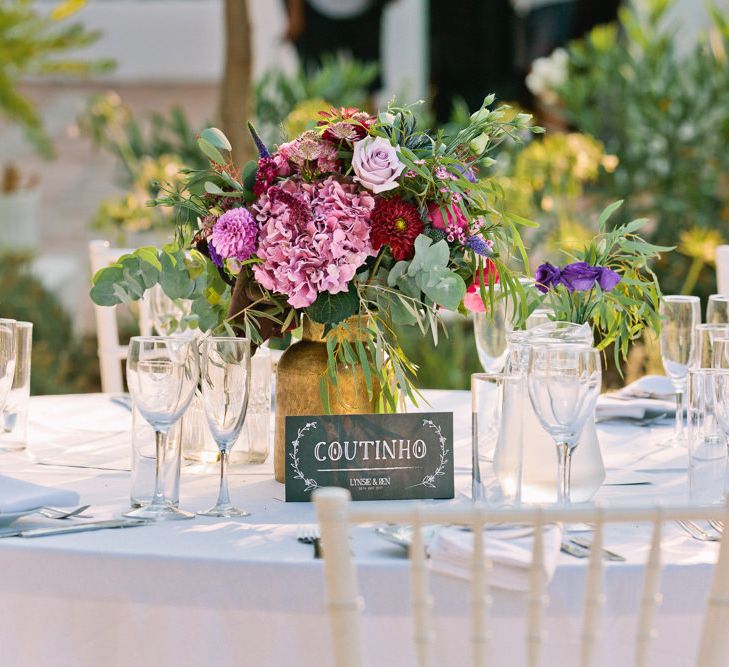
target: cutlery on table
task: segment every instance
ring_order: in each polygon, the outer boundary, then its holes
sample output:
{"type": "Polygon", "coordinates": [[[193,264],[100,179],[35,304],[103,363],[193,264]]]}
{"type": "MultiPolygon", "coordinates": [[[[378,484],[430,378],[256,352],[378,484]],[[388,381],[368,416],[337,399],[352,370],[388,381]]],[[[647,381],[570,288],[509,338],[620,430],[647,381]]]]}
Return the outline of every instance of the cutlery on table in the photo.
{"type": "Polygon", "coordinates": [[[91,507],[89,505],[83,505],[71,510],[65,510],[58,508],[47,506],[41,508],[36,512],[47,518],[60,520],[61,519],[66,519],[74,517],[85,518],[92,518],[91,515],[84,515],[83,512],[91,507]]]}
{"type": "MultiPolygon", "coordinates": [[[[620,562],[625,562],[626,558],[617,553],[604,548],[601,549],[602,557],[606,560],[620,562]]],[[[592,548],[592,544],[582,538],[576,537],[572,537],[568,540],[577,546],[587,550],[589,552],[592,548]]]]}
{"type": "Polygon", "coordinates": [[[700,541],[721,541],[721,536],[719,535],[711,534],[705,531],[694,522],[693,521],[677,520],[676,523],[680,526],[693,538],[700,541]]]}
{"type": "Polygon", "coordinates": [[[561,552],[562,552],[577,558],[582,559],[589,557],[590,553],[589,549],[586,549],[570,541],[564,540],[566,541],[562,541],[560,548],[561,552]]]}
{"type": "Polygon", "coordinates": [[[719,534],[723,534],[724,522],[720,520],[708,520],[709,525],[719,534]]]}
{"type": "Polygon", "coordinates": [[[150,521],[139,519],[113,519],[109,520],[69,525],[68,526],[45,528],[19,529],[0,530],[0,538],[13,537],[31,538],[100,530],[106,529],[136,527],[150,524],[150,521]]]}
{"type": "Polygon", "coordinates": [[[303,544],[308,544],[313,545],[314,551],[314,558],[317,559],[321,558],[321,540],[319,528],[317,525],[310,524],[308,525],[300,525],[298,531],[297,541],[303,544]]]}

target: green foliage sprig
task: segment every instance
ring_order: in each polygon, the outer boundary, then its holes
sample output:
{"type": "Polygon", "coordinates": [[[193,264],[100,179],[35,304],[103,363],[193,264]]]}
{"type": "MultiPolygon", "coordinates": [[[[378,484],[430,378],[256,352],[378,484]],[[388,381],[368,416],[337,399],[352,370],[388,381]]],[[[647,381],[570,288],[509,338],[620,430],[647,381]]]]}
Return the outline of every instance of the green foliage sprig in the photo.
{"type": "Polygon", "coordinates": [[[599,233],[581,250],[569,255],[574,262],[584,262],[595,267],[606,267],[618,273],[621,279],[611,291],[602,290],[597,280],[590,291],[570,291],[562,284],[549,289],[544,298],[544,302],[552,311],[554,320],[581,324],[590,323],[598,336],[598,348],[603,349],[613,343],[616,366],[620,367],[620,358],[627,359],[630,343],[639,338],[645,328],[649,328],[656,332],[660,331],[659,301],[661,292],[657,278],[650,266],[662,253],[670,251],[674,248],[651,244],[636,233],[647,223],[647,219],[638,219],[608,230],[608,220],[624,202],[618,201],[608,206],[601,214],[599,220],[599,233]]]}

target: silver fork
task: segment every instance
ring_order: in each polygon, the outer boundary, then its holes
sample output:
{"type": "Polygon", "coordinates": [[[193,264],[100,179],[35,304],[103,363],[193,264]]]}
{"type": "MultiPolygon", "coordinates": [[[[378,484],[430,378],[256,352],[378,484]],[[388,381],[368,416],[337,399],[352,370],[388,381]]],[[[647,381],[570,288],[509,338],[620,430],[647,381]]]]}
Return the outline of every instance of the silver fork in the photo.
{"type": "Polygon", "coordinates": [[[693,538],[700,541],[720,541],[722,536],[709,534],[692,521],[677,520],[677,523],[693,538]]]}
{"type": "Polygon", "coordinates": [[[91,515],[83,515],[82,513],[90,507],[90,505],[83,505],[72,510],[64,510],[57,508],[47,506],[40,509],[38,513],[47,518],[52,519],[67,519],[72,517],[87,518],[92,518],[91,515]]]}
{"type": "Polygon", "coordinates": [[[297,539],[300,543],[313,545],[314,551],[314,558],[317,559],[321,558],[321,542],[320,533],[318,525],[310,524],[303,524],[299,526],[297,539]]]}
{"type": "Polygon", "coordinates": [[[718,533],[721,535],[723,532],[724,526],[724,522],[720,520],[708,520],[709,525],[718,533]]]}

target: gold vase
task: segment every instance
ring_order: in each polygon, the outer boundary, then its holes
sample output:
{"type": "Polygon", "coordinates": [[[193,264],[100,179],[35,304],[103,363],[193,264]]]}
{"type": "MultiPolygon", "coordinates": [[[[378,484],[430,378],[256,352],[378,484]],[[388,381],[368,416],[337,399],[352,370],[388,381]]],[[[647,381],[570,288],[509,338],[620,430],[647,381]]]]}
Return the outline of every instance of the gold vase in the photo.
{"type": "MultiPolygon", "coordinates": [[[[326,341],[330,335],[353,342],[357,340],[359,330],[358,317],[347,320],[348,328],[338,328],[323,336],[324,326],[304,318],[302,340],[290,346],[283,354],[277,366],[274,457],[275,479],[282,484],[285,480],[285,416],[320,415],[326,412],[320,393],[320,380],[327,374],[328,364],[326,341]]],[[[331,414],[365,414],[375,412],[379,388],[375,384],[372,399],[369,398],[364,374],[359,368],[353,369],[340,364],[337,368],[337,385],[328,387],[331,414]]]]}

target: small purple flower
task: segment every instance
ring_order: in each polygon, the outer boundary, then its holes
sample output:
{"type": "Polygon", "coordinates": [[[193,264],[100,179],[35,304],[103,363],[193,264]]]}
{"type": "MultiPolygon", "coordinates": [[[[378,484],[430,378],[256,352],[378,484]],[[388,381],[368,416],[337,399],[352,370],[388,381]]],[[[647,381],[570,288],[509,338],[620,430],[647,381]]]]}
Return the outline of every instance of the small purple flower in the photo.
{"type": "Polygon", "coordinates": [[[472,183],[476,183],[477,179],[474,172],[472,168],[465,165],[455,164],[454,167],[457,171],[461,173],[465,179],[472,183]]]}
{"type": "Polygon", "coordinates": [[[561,272],[560,281],[570,292],[577,291],[588,291],[592,289],[600,275],[601,269],[590,265],[586,262],[576,262],[566,265],[561,272]]]}
{"type": "Polygon", "coordinates": [[[435,175],[437,179],[442,180],[446,180],[448,177],[448,173],[447,169],[443,166],[438,166],[435,171],[435,175]]]}
{"type": "Polygon", "coordinates": [[[493,241],[489,240],[485,240],[481,237],[472,235],[467,238],[464,245],[477,254],[484,257],[491,257],[493,254],[493,241]]]}
{"type": "Polygon", "coordinates": [[[213,264],[219,268],[223,268],[223,260],[211,242],[207,243],[207,248],[210,259],[213,263],[213,264]]]}
{"type": "Polygon", "coordinates": [[[555,287],[560,284],[561,272],[559,268],[547,262],[545,262],[538,267],[535,275],[536,285],[537,288],[540,292],[545,293],[550,289],[555,287]]]}
{"type": "Polygon", "coordinates": [[[621,281],[621,276],[613,270],[607,267],[598,267],[599,273],[597,280],[599,285],[602,290],[608,292],[615,288],[615,286],[621,281]]]}
{"type": "Polygon", "coordinates": [[[259,158],[267,158],[271,157],[270,153],[262,140],[255,129],[252,123],[249,120],[248,125],[249,131],[259,153],[259,158]]]}
{"type": "Polygon", "coordinates": [[[257,246],[258,226],[257,221],[247,208],[239,207],[228,210],[219,217],[213,227],[209,242],[219,256],[224,259],[236,259],[240,261],[245,261],[252,257],[256,251],[257,246]]]}

